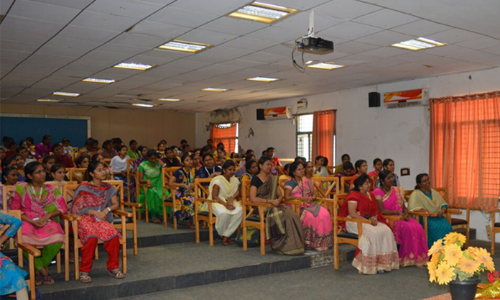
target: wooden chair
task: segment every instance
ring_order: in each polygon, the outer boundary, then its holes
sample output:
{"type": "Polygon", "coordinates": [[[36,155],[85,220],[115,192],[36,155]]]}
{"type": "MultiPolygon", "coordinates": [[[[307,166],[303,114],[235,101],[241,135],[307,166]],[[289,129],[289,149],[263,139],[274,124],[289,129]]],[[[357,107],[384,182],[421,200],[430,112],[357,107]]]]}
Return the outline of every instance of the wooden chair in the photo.
{"type": "Polygon", "coordinates": [[[485,211],[491,215],[491,254],[494,255],[495,253],[495,234],[500,232],[500,223],[498,222],[496,222],[496,213],[500,212],[500,209],[499,208],[485,211]]]}
{"type": "Polygon", "coordinates": [[[242,182],[241,187],[241,203],[243,210],[243,218],[242,222],[243,232],[243,250],[247,251],[248,247],[247,238],[247,227],[253,226],[259,229],[260,233],[260,249],[261,255],[265,255],[265,242],[266,237],[265,232],[266,229],[265,224],[265,210],[273,206],[271,204],[259,203],[252,203],[249,198],[250,182],[246,177],[242,182]],[[257,210],[256,215],[254,212],[254,206],[257,210]]]}
{"type": "MultiPolygon", "coordinates": [[[[20,227],[17,232],[15,237],[17,244],[18,267],[23,268],[24,263],[23,258],[23,251],[28,253],[28,271],[29,277],[26,281],[29,287],[29,296],[31,300],[36,300],[35,270],[34,257],[38,257],[41,256],[41,251],[33,246],[23,243],[22,227],[20,227]]],[[[21,210],[3,210],[2,213],[7,214],[21,220],[21,210]]],[[[0,237],[11,226],[8,225],[0,228],[0,237]]],[[[15,249],[11,250],[5,250],[4,252],[8,257],[10,252],[14,253],[15,249]]],[[[14,245],[13,238],[9,244],[14,245]]]]}
{"type": "MultiPolygon", "coordinates": [[[[127,266],[126,243],[126,222],[125,218],[131,218],[132,214],[118,209],[114,211],[113,210],[113,214],[120,216],[121,220],[120,228],[121,236],[120,243],[122,247],[122,271],[125,275],[127,272],[127,266]]],[[[83,245],[80,240],[78,236],[78,216],[74,216],[74,221],[72,222],[73,234],[73,242],[75,273],[75,279],[79,281],[79,250],[83,245]]],[[[78,186],[77,184],[68,184],[63,186],[63,197],[67,198],[69,196],[74,195],[75,192],[78,186]]],[[[99,243],[103,243],[101,240],[99,243]]],[[[67,244],[69,245],[69,240],[67,244]]]]}
{"type": "Polygon", "coordinates": [[[177,228],[177,220],[174,215],[176,205],[176,201],[175,194],[177,187],[171,186],[169,185],[169,181],[175,171],[176,171],[181,167],[172,167],[168,168],[162,168],[162,184],[163,206],[163,223],[164,227],[167,227],[167,207],[172,207],[172,212],[173,226],[176,231],[177,228]],[[165,191],[169,190],[169,195],[167,198],[165,191]]]}
{"type": "Polygon", "coordinates": [[[334,258],[334,268],[339,270],[339,244],[349,244],[358,247],[358,243],[359,239],[362,235],[363,230],[362,225],[372,223],[368,220],[356,219],[344,217],[339,217],[338,215],[340,208],[344,202],[348,194],[340,194],[334,196],[333,205],[333,242],[334,248],[333,252],[334,258]],[[349,222],[353,222],[357,223],[358,234],[349,233],[341,230],[339,227],[339,221],[349,222]]]}
{"type": "Polygon", "coordinates": [[[335,166],[328,166],[326,167],[328,172],[331,176],[333,176],[335,175],[335,166]]]}
{"type": "Polygon", "coordinates": [[[464,229],[466,233],[466,247],[470,246],[469,245],[470,233],[470,210],[482,210],[478,207],[469,207],[458,205],[449,205],[449,199],[448,192],[447,188],[442,187],[438,188],[433,189],[438,192],[448,204],[449,208],[446,214],[446,217],[450,223],[454,231],[458,229],[464,229]],[[465,210],[466,215],[466,219],[452,218],[452,214],[462,214],[461,210],[465,210]],[[460,210],[460,213],[457,213],[457,210],[460,210]]]}
{"type": "Polygon", "coordinates": [[[349,193],[349,188],[347,191],[346,189],[346,185],[347,187],[346,181],[349,182],[352,180],[353,176],[344,176],[339,178],[341,178],[340,190],[340,194],[345,193],[349,193]]]}
{"type": "Polygon", "coordinates": [[[69,181],[75,181],[79,183],[84,182],[83,173],[84,175],[87,169],[85,168],[70,168],[68,172],[68,177],[69,181]],[[82,174],[82,176],[81,178],[76,174],[82,174]]]}
{"type": "MultiPolygon", "coordinates": [[[[120,211],[126,211],[125,208],[126,207],[132,208],[131,217],[125,218],[125,226],[126,230],[132,231],[133,237],[133,251],[134,255],[138,255],[138,248],[137,225],[137,221],[136,217],[138,208],[142,207],[142,205],[138,203],[134,203],[124,202],[124,191],[123,182],[120,180],[111,180],[107,181],[103,181],[110,184],[116,188],[118,192],[118,196],[120,205],[120,211]]],[[[116,229],[121,229],[121,223],[122,219],[121,216],[119,218],[115,218],[113,224],[116,229]]]]}
{"type": "MultiPolygon", "coordinates": [[[[300,217],[301,213],[301,209],[302,201],[301,201],[297,199],[290,199],[288,200],[284,200],[283,203],[291,205],[292,210],[300,217]]],[[[284,196],[284,186],[285,182],[289,180],[289,178],[279,179],[279,187],[281,190],[282,195],[284,196]]]]}
{"type": "Polygon", "coordinates": [[[213,246],[214,232],[213,226],[216,221],[216,217],[213,212],[212,204],[218,202],[214,200],[207,199],[209,195],[209,186],[202,184],[205,183],[210,183],[213,178],[195,178],[195,193],[196,197],[194,203],[195,214],[194,218],[196,235],[196,243],[200,243],[200,227],[199,222],[202,221],[206,222],[208,224],[209,234],[209,242],[210,246],[213,246]],[[201,211],[201,206],[206,203],[208,211],[201,211]]]}
{"type": "Polygon", "coordinates": [[[6,185],[4,186],[3,187],[3,192],[2,197],[3,205],[2,209],[3,211],[7,211],[8,210],[8,206],[9,200],[10,200],[15,189],[15,186],[10,185],[6,185]]]}
{"type": "Polygon", "coordinates": [[[339,185],[339,177],[328,176],[326,177],[313,177],[313,180],[315,184],[316,188],[317,196],[320,198],[328,198],[333,199],[335,195],[337,195],[343,193],[339,185]]]}
{"type": "MultiPolygon", "coordinates": [[[[137,172],[137,171],[133,173],[131,172],[132,164],[138,159],[127,159],[126,174],[127,186],[127,190],[128,202],[130,202],[131,196],[130,184],[132,180],[135,180],[135,176],[137,172]]],[[[138,196],[139,195],[136,195],[136,199],[138,196]]]]}

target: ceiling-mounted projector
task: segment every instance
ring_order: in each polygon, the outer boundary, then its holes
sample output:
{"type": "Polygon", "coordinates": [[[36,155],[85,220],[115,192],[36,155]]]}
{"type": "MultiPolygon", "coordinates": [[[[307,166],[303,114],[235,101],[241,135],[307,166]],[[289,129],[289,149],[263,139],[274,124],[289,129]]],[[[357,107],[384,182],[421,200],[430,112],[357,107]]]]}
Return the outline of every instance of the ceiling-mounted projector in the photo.
{"type": "Polygon", "coordinates": [[[325,40],[321,38],[309,37],[305,37],[301,39],[303,40],[299,42],[298,43],[298,50],[306,53],[317,54],[325,54],[332,53],[334,50],[334,43],[331,41],[325,40]]]}

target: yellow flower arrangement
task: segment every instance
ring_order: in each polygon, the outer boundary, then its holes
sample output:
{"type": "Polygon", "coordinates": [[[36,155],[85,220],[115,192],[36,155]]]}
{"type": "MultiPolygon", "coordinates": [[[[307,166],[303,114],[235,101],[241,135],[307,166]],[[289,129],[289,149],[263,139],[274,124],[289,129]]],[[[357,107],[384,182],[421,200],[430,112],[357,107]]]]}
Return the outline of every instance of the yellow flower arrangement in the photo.
{"type": "Polygon", "coordinates": [[[429,250],[428,255],[432,257],[427,265],[431,282],[436,282],[442,285],[447,284],[453,280],[457,280],[464,281],[469,279],[479,273],[487,270],[494,271],[494,264],[490,254],[484,248],[470,247],[465,250],[461,250],[466,240],[465,236],[458,233],[452,232],[435,242],[429,250]]]}

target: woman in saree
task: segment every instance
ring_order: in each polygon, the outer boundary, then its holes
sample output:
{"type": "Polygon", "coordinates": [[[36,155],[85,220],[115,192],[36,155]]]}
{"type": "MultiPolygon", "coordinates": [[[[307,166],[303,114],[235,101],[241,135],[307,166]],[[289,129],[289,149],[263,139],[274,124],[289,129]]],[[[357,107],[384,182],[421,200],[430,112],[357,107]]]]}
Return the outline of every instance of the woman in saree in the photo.
{"type": "Polygon", "coordinates": [[[317,156],[315,159],[314,174],[316,174],[322,177],[325,177],[329,175],[329,173],[327,169],[324,165],[324,157],[322,156],[317,156]]]}
{"type": "MultiPolygon", "coordinates": [[[[367,174],[362,174],[354,182],[355,187],[349,194],[343,204],[339,213],[339,217],[346,217],[356,219],[370,220],[371,224],[362,224],[362,234],[359,240],[358,245],[352,265],[362,274],[374,274],[387,272],[395,269],[399,269],[399,260],[397,247],[393,233],[389,227],[385,224],[385,221],[379,210],[377,202],[372,193],[370,193],[371,185],[371,181],[367,174]]],[[[339,222],[341,227],[349,233],[358,234],[357,222],[339,222]]]]}
{"type": "Polygon", "coordinates": [[[221,167],[215,165],[215,161],[212,155],[208,153],[203,155],[202,160],[203,158],[203,166],[198,170],[197,171],[197,177],[202,178],[213,178],[217,176],[221,175],[221,167]]]}
{"type": "MultiPolygon", "coordinates": [[[[5,185],[11,186],[16,185],[18,181],[18,171],[16,167],[10,166],[8,166],[3,169],[2,176],[1,174],[2,178],[0,186],[0,210],[4,210],[3,197],[3,189],[5,185]]],[[[11,202],[12,194],[8,192],[6,199],[7,197],[6,209],[9,210],[11,209],[11,202]]]]}
{"type": "Polygon", "coordinates": [[[102,181],[106,178],[106,171],[103,164],[97,160],[89,164],[85,175],[92,181],[80,184],[75,192],[71,212],[82,217],[78,222],[78,235],[82,245],[81,252],[80,281],[84,283],[89,283],[93,279],[89,276],[93,263],[93,258],[98,241],[100,240],[104,242],[104,248],[108,254],[107,268],[109,276],[119,279],[126,278],[119,268],[120,240],[121,236],[117,229],[112,225],[113,217],[112,211],[120,207],[117,196],[117,190],[111,185],[102,181]]]}
{"type": "Polygon", "coordinates": [[[182,224],[191,229],[195,229],[192,219],[193,219],[194,211],[193,205],[195,196],[194,189],[194,182],[196,175],[196,170],[193,165],[193,161],[189,155],[185,155],[180,159],[184,166],[176,171],[175,171],[169,182],[170,186],[178,187],[175,193],[175,198],[179,201],[176,201],[176,206],[174,210],[174,215],[177,219],[178,223],[182,224]]]}
{"type": "Polygon", "coordinates": [[[159,158],[156,150],[149,150],[146,155],[147,159],[140,164],[138,170],[138,177],[141,184],[147,184],[148,188],[146,193],[145,189],[141,189],[141,194],[139,195],[138,202],[142,204],[141,211],[142,213],[145,208],[145,201],[147,201],[147,205],[148,211],[152,218],[152,223],[161,223],[160,217],[161,218],[163,214],[162,173],[162,169],[164,165],[160,158],[159,158]]]}
{"type": "Polygon", "coordinates": [[[326,251],[333,245],[332,234],[332,221],[330,213],[323,207],[314,200],[314,186],[313,182],[305,177],[305,169],[303,164],[297,161],[291,164],[289,172],[291,178],[285,183],[284,188],[285,200],[294,199],[302,201],[301,208],[301,219],[304,234],[305,246],[316,251],[326,251]]]}
{"type": "Polygon", "coordinates": [[[394,174],[395,168],[395,163],[392,159],[388,158],[384,160],[382,166],[383,164],[383,169],[392,172],[394,177],[394,181],[393,185],[396,186],[400,186],[399,178],[397,174],[395,172],[394,174]]]}
{"type": "Polygon", "coordinates": [[[44,168],[40,162],[32,162],[25,166],[26,182],[18,182],[14,193],[12,197],[12,203],[11,208],[14,210],[21,210],[23,223],[22,227],[23,241],[28,244],[35,246],[43,246],[41,257],[35,257],[36,284],[53,284],[54,280],[50,275],[47,268],[62,246],[65,238],[65,234],[59,223],[59,216],[67,211],[67,206],[59,190],[50,185],[44,184],[46,174],[44,168]]]}
{"type": "Polygon", "coordinates": [[[270,203],[272,207],[268,209],[266,219],[266,235],[270,240],[271,248],[275,253],[287,255],[298,255],[303,254],[305,250],[304,245],[304,236],[301,221],[295,212],[287,206],[282,204],[283,197],[278,186],[279,184],[277,176],[271,175],[271,171],[274,166],[271,158],[267,156],[262,156],[259,160],[259,171],[252,179],[250,189],[250,202],[257,203],[270,203]]]}
{"type": "MultiPolygon", "coordinates": [[[[27,290],[28,285],[25,280],[27,273],[16,265],[6,256],[0,251],[0,296],[7,295],[16,292],[16,299],[21,300],[29,300],[27,290]]],[[[5,225],[11,225],[0,237],[0,245],[2,245],[9,239],[15,236],[22,224],[21,220],[9,215],[0,212],[0,224],[5,225]]]]}
{"type": "MultiPolygon", "coordinates": [[[[140,146],[139,145],[138,150],[141,154],[139,158],[138,158],[131,164],[130,173],[131,174],[136,174],[138,169],[140,165],[143,161],[147,160],[147,152],[150,150],[146,147],[144,146],[140,146]]],[[[130,194],[131,199],[129,200],[132,202],[136,202],[137,201],[136,188],[137,185],[135,176],[134,176],[130,178],[129,186],[130,194]]]]}
{"type": "MultiPolygon", "coordinates": [[[[448,209],[448,205],[438,192],[430,188],[430,180],[428,174],[423,173],[418,175],[417,174],[415,190],[410,196],[408,203],[408,209],[412,212],[425,212],[435,214],[438,216],[427,218],[428,226],[428,231],[427,242],[430,249],[434,242],[442,238],[452,231],[452,227],[444,215],[448,209]]],[[[421,223],[424,221],[420,218],[421,223]]]]}
{"type": "Polygon", "coordinates": [[[212,204],[212,208],[213,214],[217,216],[215,227],[218,233],[222,238],[223,245],[230,245],[234,243],[230,238],[242,221],[243,211],[240,203],[236,200],[240,195],[239,189],[240,181],[234,176],[236,164],[230,160],[225,162],[222,168],[222,175],[215,176],[210,182],[208,199],[212,199],[218,202],[212,204]]]}
{"type": "Polygon", "coordinates": [[[258,171],[258,164],[256,160],[248,160],[245,165],[245,168],[246,170],[241,177],[240,181],[242,182],[245,178],[251,182],[252,179],[258,171]]]}
{"type": "Polygon", "coordinates": [[[373,193],[378,203],[379,209],[383,215],[398,215],[402,219],[394,222],[393,229],[396,241],[399,246],[399,261],[400,267],[413,266],[422,267],[427,262],[428,258],[427,254],[428,250],[425,233],[423,227],[415,220],[409,217],[407,209],[404,204],[404,190],[400,187],[393,186],[393,177],[392,172],[383,169],[378,175],[381,185],[379,188],[375,189],[373,193]]]}
{"type": "MultiPolygon", "coordinates": [[[[84,169],[86,169],[88,166],[90,162],[90,158],[88,155],[84,154],[82,154],[76,159],[75,163],[77,168],[84,169]]],[[[73,174],[74,178],[73,178],[76,182],[81,183],[83,180],[84,182],[84,173],[80,172],[76,172],[73,174]]]]}
{"type": "Polygon", "coordinates": [[[354,165],[356,174],[353,176],[352,177],[350,181],[350,188],[353,189],[354,187],[354,182],[356,178],[363,174],[367,174],[368,166],[367,167],[367,162],[368,161],[360,159],[362,160],[357,160],[354,165]]]}

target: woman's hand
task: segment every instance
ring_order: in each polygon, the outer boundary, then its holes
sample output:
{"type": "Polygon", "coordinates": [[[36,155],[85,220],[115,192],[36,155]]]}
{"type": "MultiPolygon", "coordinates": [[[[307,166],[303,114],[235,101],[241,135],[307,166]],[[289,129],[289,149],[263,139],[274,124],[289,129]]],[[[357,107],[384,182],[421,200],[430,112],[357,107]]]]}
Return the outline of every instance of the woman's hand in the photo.
{"type": "Polygon", "coordinates": [[[43,227],[46,223],[40,219],[36,220],[32,220],[31,223],[33,225],[37,227],[43,227]]]}
{"type": "Polygon", "coordinates": [[[400,218],[403,220],[408,221],[409,216],[407,212],[403,211],[400,213],[400,218]]]}
{"type": "Polygon", "coordinates": [[[268,202],[275,207],[279,207],[281,203],[282,202],[278,199],[274,199],[276,200],[269,200],[268,202]]]}
{"type": "Polygon", "coordinates": [[[106,219],[107,213],[99,211],[94,211],[94,214],[99,220],[104,221],[106,219]]]}
{"type": "Polygon", "coordinates": [[[437,216],[440,217],[446,212],[444,211],[446,210],[442,209],[437,212],[437,216]]]}
{"type": "Polygon", "coordinates": [[[309,203],[313,201],[313,197],[309,197],[305,196],[307,197],[303,197],[303,202],[308,203],[309,203]]]}
{"type": "Polygon", "coordinates": [[[226,209],[230,210],[234,210],[236,208],[231,204],[227,203],[225,203],[224,207],[225,205],[226,209]]]}
{"type": "Polygon", "coordinates": [[[147,187],[152,187],[152,183],[151,180],[147,179],[149,180],[146,180],[147,187]]]}
{"type": "Polygon", "coordinates": [[[375,216],[371,216],[369,220],[371,221],[371,225],[376,226],[378,223],[377,217],[375,216]]]}

